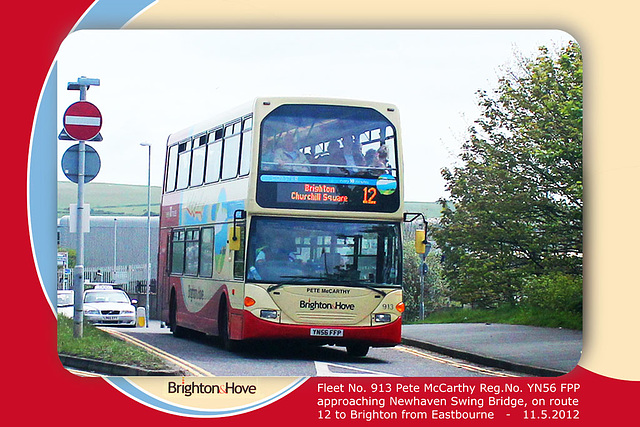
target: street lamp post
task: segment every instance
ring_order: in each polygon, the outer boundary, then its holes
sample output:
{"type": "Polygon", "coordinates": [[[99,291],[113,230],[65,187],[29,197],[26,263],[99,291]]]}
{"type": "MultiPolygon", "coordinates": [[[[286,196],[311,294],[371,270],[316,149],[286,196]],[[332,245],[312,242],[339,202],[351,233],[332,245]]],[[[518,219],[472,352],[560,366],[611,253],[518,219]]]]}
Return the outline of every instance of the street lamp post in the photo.
{"type": "Polygon", "coordinates": [[[151,168],[151,145],[148,143],[142,143],[139,145],[148,147],[148,173],[147,196],[147,277],[145,295],[146,293],[145,304],[145,326],[149,328],[150,292],[151,268],[151,235],[150,212],[150,194],[151,182],[150,178],[151,168]]]}
{"type": "Polygon", "coordinates": [[[113,274],[111,280],[112,284],[116,282],[117,262],[117,218],[114,218],[114,225],[113,254],[113,274]]]}

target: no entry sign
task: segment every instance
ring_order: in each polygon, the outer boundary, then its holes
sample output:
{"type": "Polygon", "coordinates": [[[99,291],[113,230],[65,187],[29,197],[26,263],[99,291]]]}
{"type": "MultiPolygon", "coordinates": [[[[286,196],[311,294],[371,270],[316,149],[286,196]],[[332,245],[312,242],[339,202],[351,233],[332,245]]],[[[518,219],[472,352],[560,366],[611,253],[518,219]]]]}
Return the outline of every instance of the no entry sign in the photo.
{"type": "Polygon", "coordinates": [[[63,125],[66,132],[70,137],[76,140],[83,141],[90,140],[98,135],[102,125],[102,117],[100,112],[96,106],[89,102],[85,101],[78,101],[68,107],[64,114],[63,121],[63,125]]]}

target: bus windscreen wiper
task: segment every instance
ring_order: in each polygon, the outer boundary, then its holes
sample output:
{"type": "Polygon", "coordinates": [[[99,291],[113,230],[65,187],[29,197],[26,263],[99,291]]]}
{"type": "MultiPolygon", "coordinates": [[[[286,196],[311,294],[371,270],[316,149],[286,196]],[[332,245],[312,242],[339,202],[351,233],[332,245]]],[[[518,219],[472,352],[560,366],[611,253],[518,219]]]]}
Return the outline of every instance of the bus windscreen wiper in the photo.
{"type": "Polygon", "coordinates": [[[351,281],[340,282],[340,285],[344,286],[353,287],[360,287],[368,289],[380,294],[380,295],[385,296],[387,296],[385,292],[373,286],[362,280],[349,280],[351,281]]]}

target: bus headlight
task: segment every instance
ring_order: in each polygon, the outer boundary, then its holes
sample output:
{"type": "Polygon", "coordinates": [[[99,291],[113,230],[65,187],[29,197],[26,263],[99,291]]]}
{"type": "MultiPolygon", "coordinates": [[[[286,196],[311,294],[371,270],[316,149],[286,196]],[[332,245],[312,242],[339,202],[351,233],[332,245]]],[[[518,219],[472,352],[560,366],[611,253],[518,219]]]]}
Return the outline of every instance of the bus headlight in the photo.
{"type": "Polygon", "coordinates": [[[276,319],[278,318],[278,314],[277,310],[260,310],[260,316],[261,318],[270,319],[276,319]]]}
{"type": "Polygon", "coordinates": [[[391,321],[391,315],[386,313],[382,314],[375,314],[374,317],[374,321],[378,323],[387,323],[391,321]]]}

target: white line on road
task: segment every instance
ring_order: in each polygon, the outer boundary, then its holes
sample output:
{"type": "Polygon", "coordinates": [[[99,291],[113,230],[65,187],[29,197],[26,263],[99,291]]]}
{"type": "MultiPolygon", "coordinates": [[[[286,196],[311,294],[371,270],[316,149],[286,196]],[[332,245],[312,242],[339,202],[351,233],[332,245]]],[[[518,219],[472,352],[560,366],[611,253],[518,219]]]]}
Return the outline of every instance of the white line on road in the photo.
{"type": "Polygon", "coordinates": [[[351,377],[355,376],[378,377],[392,377],[397,376],[391,374],[374,371],[342,365],[322,362],[315,361],[316,375],[323,377],[351,377]],[[341,372],[332,371],[332,368],[341,370],[341,372]]]}

